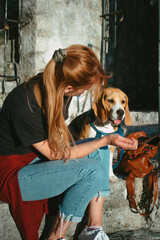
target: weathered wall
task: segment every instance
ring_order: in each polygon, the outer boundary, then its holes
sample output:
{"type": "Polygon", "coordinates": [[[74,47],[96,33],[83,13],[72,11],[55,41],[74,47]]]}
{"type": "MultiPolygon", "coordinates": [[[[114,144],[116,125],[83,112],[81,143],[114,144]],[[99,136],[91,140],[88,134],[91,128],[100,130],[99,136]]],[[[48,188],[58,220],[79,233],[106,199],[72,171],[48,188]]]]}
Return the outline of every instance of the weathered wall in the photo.
{"type": "MultiPolygon", "coordinates": [[[[79,43],[86,45],[90,44],[100,59],[101,39],[101,20],[100,16],[102,11],[102,1],[100,0],[57,0],[23,0],[23,26],[22,31],[19,31],[19,47],[11,50],[11,38],[7,33],[6,59],[7,63],[15,60],[21,81],[22,82],[39,71],[43,70],[45,66],[53,54],[54,50],[61,48],[65,48],[70,45],[79,43]],[[16,59],[11,60],[11,55],[16,56],[18,50],[20,57],[20,61],[16,59]]],[[[0,74],[3,75],[4,61],[4,30],[0,30],[0,54],[1,56],[0,63],[0,74]]],[[[20,0],[11,0],[12,5],[9,3],[11,19],[15,19],[15,11],[18,11],[16,3],[20,0]]],[[[5,82],[5,91],[9,92],[16,86],[16,82],[5,82]]],[[[10,66],[8,63],[5,75],[14,75],[13,71],[10,66]]],[[[0,12],[0,18],[3,19],[5,9],[3,5],[0,12]]],[[[9,31],[11,31],[13,36],[13,27],[9,26],[9,31]]],[[[0,92],[2,92],[2,81],[0,81],[0,92]]],[[[2,103],[5,96],[2,96],[0,100],[2,103]]],[[[0,26],[0,29],[2,28],[5,26],[0,26]]],[[[12,38],[12,43],[14,44],[12,38]]]]}
{"type": "Polygon", "coordinates": [[[70,45],[79,43],[86,45],[91,44],[96,53],[100,58],[101,38],[101,21],[100,17],[102,9],[101,0],[55,0],[36,0],[24,0],[24,9],[23,13],[24,17],[24,21],[29,23],[23,28],[22,33],[22,47],[21,51],[22,71],[23,75],[22,80],[27,77],[31,75],[44,68],[44,67],[51,57],[55,49],[61,48],[65,48],[70,45]]]}

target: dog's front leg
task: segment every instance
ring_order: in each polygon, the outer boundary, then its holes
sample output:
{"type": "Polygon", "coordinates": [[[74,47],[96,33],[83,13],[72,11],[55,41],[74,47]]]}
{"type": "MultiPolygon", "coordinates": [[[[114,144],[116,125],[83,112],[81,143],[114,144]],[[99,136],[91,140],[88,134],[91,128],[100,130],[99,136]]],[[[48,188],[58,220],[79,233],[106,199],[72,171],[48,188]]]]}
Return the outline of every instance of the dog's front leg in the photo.
{"type": "Polygon", "coordinates": [[[118,180],[118,179],[113,172],[113,165],[112,167],[113,163],[113,155],[115,150],[115,146],[113,146],[109,145],[110,155],[109,171],[109,181],[112,182],[117,182],[118,180]]]}

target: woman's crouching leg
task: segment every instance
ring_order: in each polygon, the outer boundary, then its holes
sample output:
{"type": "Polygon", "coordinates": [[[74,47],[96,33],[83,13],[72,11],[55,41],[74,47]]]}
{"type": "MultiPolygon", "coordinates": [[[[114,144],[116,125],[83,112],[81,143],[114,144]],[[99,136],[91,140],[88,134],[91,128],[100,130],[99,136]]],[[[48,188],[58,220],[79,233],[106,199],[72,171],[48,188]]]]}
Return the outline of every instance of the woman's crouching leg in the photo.
{"type": "Polygon", "coordinates": [[[105,175],[104,170],[102,166],[97,160],[87,159],[79,159],[78,161],[81,167],[81,169],[77,177],[77,182],[64,192],[62,201],[61,202],[59,206],[59,214],[58,214],[54,223],[50,234],[48,238],[50,240],[52,239],[65,238],[65,234],[71,222],[80,222],[88,205],[91,200],[101,189],[104,181],[105,175]]]}

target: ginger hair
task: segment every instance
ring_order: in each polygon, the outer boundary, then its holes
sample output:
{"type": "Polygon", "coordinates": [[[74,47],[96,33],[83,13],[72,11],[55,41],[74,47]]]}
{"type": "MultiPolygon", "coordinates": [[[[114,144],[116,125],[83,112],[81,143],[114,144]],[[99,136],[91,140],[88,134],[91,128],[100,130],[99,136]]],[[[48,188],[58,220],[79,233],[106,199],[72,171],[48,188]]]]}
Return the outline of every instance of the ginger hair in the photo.
{"type": "Polygon", "coordinates": [[[66,49],[67,55],[63,61],[56,63],[51,59],[46,66],[43,73],[41,73],[34,77],[28,80],[36,79],[37,80],[35,84],[34,91],[35,96],[38,103],[46,115],[47,119],[48,127],[48,141],[50,148],[55,154],[61,155],[61,158],[65,158],[70,156],[70,143],[74,141],[66,125],[65,120],[63,115],[64,105],[64,93],[67,86],[70,85],[76,90],[83,88],[89,90],[94,89],[94,101],[96,101],[100,95],[100,92],[106,87],[109,77],[107,76],[94,52],[89,48],[85,46],[81,45],[72,45],[66,49]]]}

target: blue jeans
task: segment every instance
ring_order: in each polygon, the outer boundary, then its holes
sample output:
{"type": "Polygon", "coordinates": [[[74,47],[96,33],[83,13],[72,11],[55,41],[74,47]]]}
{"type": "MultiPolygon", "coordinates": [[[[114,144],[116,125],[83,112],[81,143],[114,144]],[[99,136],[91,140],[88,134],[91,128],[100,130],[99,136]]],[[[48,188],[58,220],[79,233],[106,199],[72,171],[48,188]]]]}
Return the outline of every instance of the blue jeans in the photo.
{"type": "Polygon", "coordinates": [[[28,201],[39,200],[43,199],[50,198],[57,196],[63,193],[63,197],[59,206],[60,212],[67,220],[69,217],[69,221],[77,222],[81,221],[85,210],[88,204],[93,197],[98,196],[108,196],[110,191],[109,186],[109,160],[107,150],[104,154],[103,150],[98,150],[84,158],[74,160],[70,160],[65,164],[63,160],[59,160],[47,161],[42,159],[36,158],[33,162],[26,166],[21,169],[18,174],[18,179],[22,197],[22,201],[28,201]],[[107,159],[105,158],[107,155],[107,159]]]}

